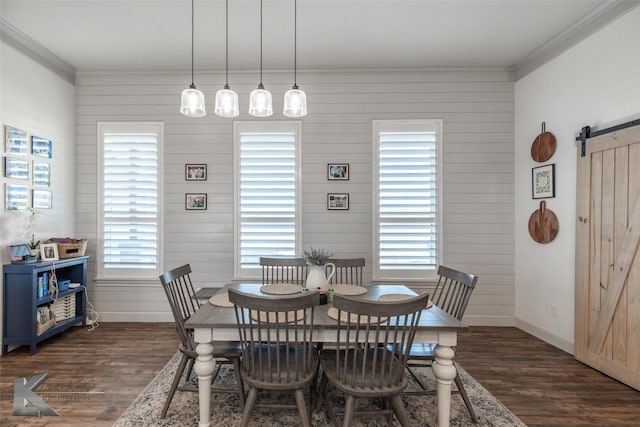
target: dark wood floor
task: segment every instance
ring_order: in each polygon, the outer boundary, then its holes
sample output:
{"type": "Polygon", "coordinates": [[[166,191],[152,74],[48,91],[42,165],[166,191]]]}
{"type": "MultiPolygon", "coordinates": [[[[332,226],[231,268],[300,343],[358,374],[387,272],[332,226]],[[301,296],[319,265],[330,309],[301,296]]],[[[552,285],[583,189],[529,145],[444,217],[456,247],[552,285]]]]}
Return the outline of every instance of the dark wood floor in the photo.
{"type": "MultiPolygon", "coordinates": [[[[0,358],[0,426],[110,426],[176,351],[177,339],[172,324],[104,323],[94,332],[76,328],[42,343],[36,355],[30,356],[27,347],[22,347],[0,358]],[[61,417],[17,417],[12,415],[14,380],[19,377],[29,377],[44,371],[49,377],[36,393],[60,413],[61,417]]],[[[529,426],[640,426],[640,393],[574,360],[572,356],[515,328],[473,327],[460,336],[457,359],[463,367],[529,426]]]]}

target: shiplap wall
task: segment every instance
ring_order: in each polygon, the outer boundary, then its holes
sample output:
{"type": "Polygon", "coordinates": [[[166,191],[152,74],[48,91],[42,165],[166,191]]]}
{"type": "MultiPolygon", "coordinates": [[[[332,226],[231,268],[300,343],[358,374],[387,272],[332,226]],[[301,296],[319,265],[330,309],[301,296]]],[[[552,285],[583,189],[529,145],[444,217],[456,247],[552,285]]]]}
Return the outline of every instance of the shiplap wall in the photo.
{"type": "MultiPolygon", "coordinates": [[[[302,157],[302,245],[331,249],[337,257],[364,256],[371,264],[372,119],[442,118],[444,122],[444,259],[441,263],[479,275],[479,284],[464,318],[469,324],[514,325],[514,86],[512,73],[504,70],[424,70],[420,71],[360,71],[298,73],[298,84],[308,93],[309,115],[302,119],[303,142],[302,157]],[[329,191],[350,193],[349,211],[326,211],[326,195],[329,191]],[[326,181],[326,166],[330,162],[350,163],[350,181],[326,181]]],[[[198,285],[218,286],[233,279],[233,214],[232,121],[214,116],[212,103],[215,91],[222,87],[223,75],[196,73],[196,84],[206,95],[208,115],[197,120],[179,115],[179,95],[191,80],[186,74],[120,74],[84,73],[77,75],[76,102],[76,228],[78,235],[90,239],[89,253],[95,253],[97,209],[96,192],[96,121],[161,121],[165,123],[164,176],[165,180],[164,269],[190,262],[198,285]],[[184,211],[185,192],[207,192],[209,208],[205,211],[184,211]],[[207,163],[209,177],[204,183],[184,180],[184,163],[207,163]]],[[[141,286],[126,283],[92,286],[92,302],[103,320],[172,320],[160,285],[141,286]]],[[[289,120],[281,114],[283,93],[291,87],[291,73],[265,73],[263,81],[274,97],[274,115],[267,120],[289,120]]],[[[249,93],[257,84],[256,73],[231,74],[230,86],[239,93],[241,113],[237,120],[253,120],[246,114],[249,93]]],[[[90,262],[89,279],[95,277],[95,266],[90,262]]],[[[425,283],[413,283],[414,287],[429,286],[425,283]]]]}

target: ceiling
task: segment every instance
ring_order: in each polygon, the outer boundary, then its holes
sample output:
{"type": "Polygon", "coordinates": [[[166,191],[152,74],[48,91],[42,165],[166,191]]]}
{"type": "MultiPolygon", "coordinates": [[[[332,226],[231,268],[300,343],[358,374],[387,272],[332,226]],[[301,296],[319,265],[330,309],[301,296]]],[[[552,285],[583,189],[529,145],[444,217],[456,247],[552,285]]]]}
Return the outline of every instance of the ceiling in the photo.
{"type": "MultiPolygon", "coordinates": [[[[436,67],[507,67],[523,73],[564,50],[637,5],[638,1],[562,0],[443,1],[429,0],[298,0],[297,60],[299,70],[436,67]]],[[[191,69],[191,0],[0,0],[0,13],[3,39],[33,45],[65,62],[72,73],[86,71],[182,71],[191,69]]],[[[256,0],[229,0],[229,68],[233,71],[260,69],[260,2],[256,0]]],[[[294,39],[294,0],[263,0],[263,66],[265,70],[287,70],[293,67],[294,39]]],[[[225,0],[195,0],[195,69],[200,70],[224,70],[225,40],[225,0]]]]}

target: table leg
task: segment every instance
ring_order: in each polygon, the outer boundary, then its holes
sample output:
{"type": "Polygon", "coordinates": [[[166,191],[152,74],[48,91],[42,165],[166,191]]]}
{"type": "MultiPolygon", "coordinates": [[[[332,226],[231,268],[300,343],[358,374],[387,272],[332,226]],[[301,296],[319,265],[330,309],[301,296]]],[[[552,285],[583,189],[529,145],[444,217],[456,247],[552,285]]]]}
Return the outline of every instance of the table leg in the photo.
{"type": "Polygon", "coordinates": [[[438,427],[449,427],[451,402],[451,396],[452,382],[456,375],[456,369],[453,363],[453,359],[455,352],[452,347],[437,345],[435,351],[435,360],[432,367],[437,383],[438,427]]]}
{"type": "Polygon", "coordinates": [[[211,393],[212,377],[215,367],[215,361],[213,357],[213,345],[210,343],[198,343],[196,347],[197,356],[194,365],[194,371],[198,377],[199,405],[199,414],[200,418],[199,427],[210,427],[210,407],[211,393]]]}

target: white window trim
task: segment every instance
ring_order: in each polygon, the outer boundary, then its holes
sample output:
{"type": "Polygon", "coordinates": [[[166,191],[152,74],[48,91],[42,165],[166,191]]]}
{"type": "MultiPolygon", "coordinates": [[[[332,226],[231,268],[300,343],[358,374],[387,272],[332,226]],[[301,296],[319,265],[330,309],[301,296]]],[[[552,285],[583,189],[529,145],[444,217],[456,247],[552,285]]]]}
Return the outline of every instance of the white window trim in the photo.
{"type": "Polygon", "coordinates": [[[295,239],[296,253],[300,252],[301,248],[302,220],[302,181],[301,177],[302,163],[302,121],[233,121],[233,155],[234,177],[234,280],[257,279],[261,278],[261,270],[257,269],[244,272],[240,266],[240,240],[241,236],[240,229],[240,165],[240,132],[280,132],[284,131],[294,132],[296,136],[295,169],[296,200],[294,221],[296,230],[295,239]]]}
{"type": "Polygon", "coordinates": [[[444,213],[443,206],[443,167],[444,163],[443,148],[443,119],[407,119],[405,120],[374,120],[372,136],[373,155],[372,166],[372,181],[373,185],[372,198],[372,255],[372,279],[377,282],[392,282],[398,280],[408,283],[417,282],[433,281],[437,280],[437,270],[430,272],[421,272],[421,276],[417,277],[415,272],[411,271],[404,272],[399,270],[395,271],[393,277],[380,277],[379,252],[379,227],[380,221],[379,198],[379,167],[380,163],[379,136],[380,131],[397,131],[402,132],[413,131],[420,132],[432,127],[436,133],[437,168],[436,177],[438,183],[436,197],[437,215],[436,213],[437,264],[443,264],[443,231],[442,226],[444,213]]]}
{"type": "Polygon", "coordinates": [[[157,286],[159,275],[163,272],[164,264],[164,213],[164,122],[97,122],[97,216],[96,256],[97,274],[95,281],[97,285],[118,286],[126,286],[130,284],[142,286],[157,286]],[[158,240],[157,269],[139,270],[132,269],[130,274],[115,275],[105,273],[103,261],[103,239],[104,225],[103,221],[104,213],[103,198],[104,194],[103,189],[104,170],[103,163],[103,134],[111,131],[124,132],[144,132],[155,133],[158,137],[158,240]]]}

